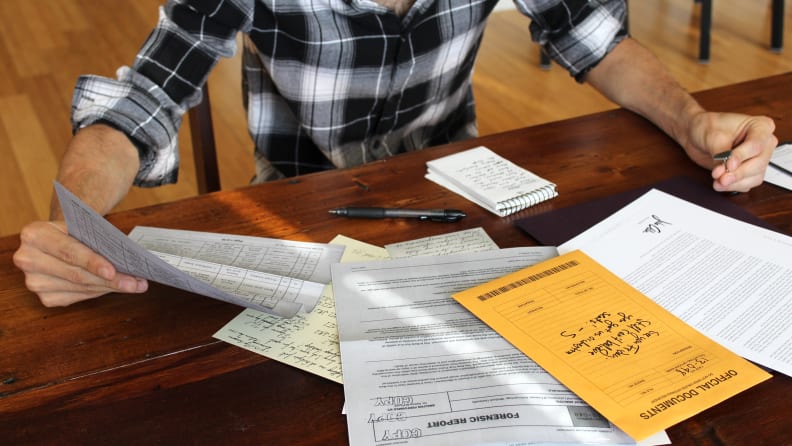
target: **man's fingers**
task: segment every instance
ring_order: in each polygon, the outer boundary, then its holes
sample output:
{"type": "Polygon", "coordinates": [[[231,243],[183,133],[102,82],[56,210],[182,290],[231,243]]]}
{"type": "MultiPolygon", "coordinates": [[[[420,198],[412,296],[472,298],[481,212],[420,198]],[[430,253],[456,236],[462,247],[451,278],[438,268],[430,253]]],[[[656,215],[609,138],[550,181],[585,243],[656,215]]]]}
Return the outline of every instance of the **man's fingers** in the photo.
{"type": "Polygon", "coordinates": [[[141,293],[149,288],[146,280],[116,272],[110,262],[67,234],[64,229],[56,223],[38,222],[26,226],[20,234],[21,242],[20,247],[14,254],[13,261],[25,274],[26,287],[37,294],[45,306],[64,306],[78,301],[100,296],[112,292],[141,293]]]}
{"type": "Polygon", "coordinates": [[[66,292],[58,291],[60,292],[46,293],[39,293],[38,296],[41,303],[46,307],[52,308],[55,307],[65,307],[75,303],[96,298],[107,293],[94,293],[72,292],[66,292]]]}
{"type": "Polygon", "coordinates": [[[740,165],[734,170],[721,171],[720,175],[717,175],[717,168],[713,170],[713,175],[714,181],[713,186],[716,191],[724,192],[728,191],[741,192],[746,192],[755,187],[761,185],[764,179],[764,164],[755,160],[751,160],[740,165]]]}
{"type": "Polygon", "coordinates": [[[38,274],[28,274],[26,277],[26,286],[32,291],[36,293],[44,306],[53,307],[66,306],[79,301],[95,298],[114,291],[106,287],[96,286],[82,286],[78,289],[73,284],[53,276],[46,276],[38,274]]]}
{"type": "Polygon", "coordinates": [[[59,289],[66,291],[92,290],[108,292],[113,291],[119,291],[132,293],[146,291],[141,288],[141,283],[146,281],[121,273],[114,273],[110,280],[100,277],[81,267],[63,262],[45,252],[34,250],[20,254],[19,264],[31,266],[26,269],[28,276],[28,288],[36,292],[47,292],[59,289]]]}
{"type": "Polygon", "coordinates": [[[116,272],[109,263],[88,248],[59,230],[56,225],[43,222],[38,222],[25,227],[20,234],[21,243],[20,247],[14,255],[14,263],[27,274],[34,274],[53,275],[61,277],[72,277],[78,283],[92,283],[77,270],[83,270],[88,274],[95,275],[91,271],[91,266],[86,268],[85,265],[92,265],[95,271],[104,271],[103,280],[111,280],[116,272]],[[105,262],[110,268],[109,272],[105,266],[105,262]]]}
{"type": "Polygon", "coordinates": [[[740,125],[742,129],[735,140],[737,144],[732,148],[730,157],[721,165],[715,165],[712,170],[713,186],[717,191],[728,191],[745,192],[763,183],[768,162],[777,143],[777,139],[773,133],[775,125],[771,119],[764,117],[753,117],[740,125]]]}
{"type": "Polygon", "coordinates": [[[41,239],[32,243],[42,251],[54,257],[67,264],[76,266],[107,280],[112,280],[115,274],[115,270],[112,264],[107,260],[82,243],[67,234],[65,229],[53,222],[48,222],[53,231],[41,231],[36,235],[41,239]]]}

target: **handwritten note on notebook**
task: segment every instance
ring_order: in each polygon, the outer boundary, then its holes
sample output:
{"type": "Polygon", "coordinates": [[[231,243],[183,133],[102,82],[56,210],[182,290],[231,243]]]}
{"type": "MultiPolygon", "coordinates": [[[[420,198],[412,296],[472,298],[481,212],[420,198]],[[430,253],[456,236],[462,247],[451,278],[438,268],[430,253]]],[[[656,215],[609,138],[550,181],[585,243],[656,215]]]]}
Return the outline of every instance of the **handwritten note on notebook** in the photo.
{"type": "Polygon", "coordinates": [[[468,199],[501,217],[506,216],[557,196],[556,185],[515,164],[483,146],[471,149],[427,162],[427,171],[426,178],[468,199]]]}
{"type": "Polygon", "coordinates": [[[458,301],[612,422],[638,441],[677,423],[770,377],[767,373],[706,337],[646,297],[580,251],[573,251],[452,296],[458,301]]]}

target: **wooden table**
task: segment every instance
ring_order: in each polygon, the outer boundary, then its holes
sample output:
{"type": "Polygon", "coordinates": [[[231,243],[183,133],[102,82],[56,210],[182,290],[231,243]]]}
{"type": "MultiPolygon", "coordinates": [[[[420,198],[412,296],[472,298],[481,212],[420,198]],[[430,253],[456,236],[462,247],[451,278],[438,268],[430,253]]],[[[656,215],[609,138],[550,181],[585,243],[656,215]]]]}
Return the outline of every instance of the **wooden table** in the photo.
{"type": "MultiPolygon", "coordinates": [[[[212,334],[240,312],[239,307],[154,284],[146,295],[114,295],[60,309],[45,309],[25,287],[23,275],[12,264],[11,256],[18,245],[18,236],[0,238],[0,441],[3,445],[70,444],[201,444],[334,445],[347,443],[342,386],[211,338],[212,334]]],[[[125,232],[137,225],[144,225],[325,242],[340,234],[378,245],[480,226],[502,247],[533,245],[534,241],[514,226],[514,219],[542,213],[649,184],[680,174],[709,184],[709,173],[693,165],[671,140],[646,121],[626,111],[616,110],[430,149],[351,169],[333,171],[109,215],[109,220],[125,232]],[[557,184],[560,196],[512,217],[498,218],[424,179],[425,161],[481,143],[557,184]],[[367,221],[328,216],[330,206],[369,205],[464,209],[469,216],[457,224],[396,220],[367,221]]],[[[792,378],[778,374],[773,378],[668,430],[675,445],[792,445],[792,378]]],[[[776,120],[780,140],[792,140],[792,73],[696,94],[707,108],[769,115],[776,120]]],[[[727,198],[787,233],[792,235],[792,193],[766,183],[748,193],[727,198]]]]}

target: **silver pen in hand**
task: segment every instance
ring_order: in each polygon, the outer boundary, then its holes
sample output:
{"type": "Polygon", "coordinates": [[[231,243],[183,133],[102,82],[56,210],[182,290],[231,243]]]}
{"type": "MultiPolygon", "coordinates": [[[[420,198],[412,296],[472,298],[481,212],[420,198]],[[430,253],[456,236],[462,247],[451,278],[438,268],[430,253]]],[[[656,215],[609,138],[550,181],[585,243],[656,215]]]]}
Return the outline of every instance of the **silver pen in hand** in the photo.
{"type": "Polygon", "coordinates": [[[385,218],[414,218],[424,221],[455,222],[465,217],[467,215],[462,211],[450,209],[416,209],[394,208],[370,207],[345,207],[341,208],[331,209],[329,212],[334,215],[356,218],[380,219],[385,218]]]}

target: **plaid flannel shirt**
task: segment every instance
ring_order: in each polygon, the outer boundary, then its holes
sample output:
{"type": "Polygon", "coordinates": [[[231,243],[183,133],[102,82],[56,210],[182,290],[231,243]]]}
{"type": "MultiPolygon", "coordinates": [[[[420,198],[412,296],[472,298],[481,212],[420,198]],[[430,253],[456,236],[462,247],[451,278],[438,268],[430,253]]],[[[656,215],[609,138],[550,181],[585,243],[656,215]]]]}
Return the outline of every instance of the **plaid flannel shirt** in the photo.
{"type": "MultiPolygon", "coordinates": [[[[75,88],[71,123],[75,131],[96,122],[106,122],[125,132],[139,147],[141,166],[134,183],[139,186],[155,186],[177,181],[178,166],[177,134],[184,112],[201,101],[201,87],[218,58],[235,54],[237,33],[244,33],[244,84],[249,130],[255,143],[256,182],[337,167],[353,166],[399,153],[477,136],[471,76],[487,17],[498,0],[417,0],[403,18],[369,0],[169,0],[160,11],[160,20],[130,67],[119,68],[116,79],[82,75],[75,88]]],[[[542,44],[553,58],[579,80],[624,37],[624,0],[514,0],[519,10],[531,18],[532,39],[542,44]]]]}

